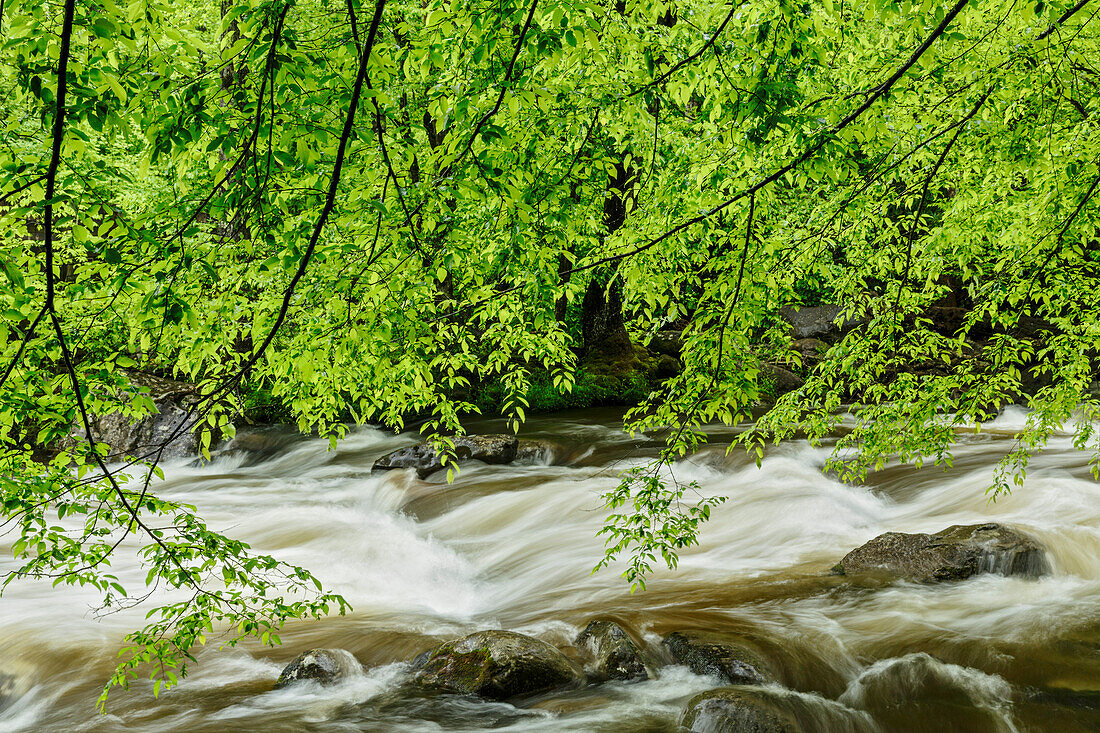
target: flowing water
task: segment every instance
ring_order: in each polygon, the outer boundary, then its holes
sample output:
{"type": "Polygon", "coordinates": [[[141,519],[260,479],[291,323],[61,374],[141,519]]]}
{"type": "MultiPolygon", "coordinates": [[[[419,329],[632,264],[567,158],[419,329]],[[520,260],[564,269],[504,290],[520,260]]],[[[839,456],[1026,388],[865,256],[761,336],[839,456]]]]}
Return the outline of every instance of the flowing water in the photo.
{"type": "MultiPolygon", "coordinates": [[[[673,665],[645,683],[607,683],[510,705],[457,696],[408,695],[409,659],[441,640],[492,627],[516,630],[565,647],[590,618],[607,615],[635,628],[653,644],[670,631],[698,629],[736,633],[756,646],[776,667],[784,688],[773,690],[809,710],[821,731],[1098,731],[1100,722],[1100,488],[1067,436],[1058,436],[1015,493],[990,506],[982,494],[1023,413],[1009,411],[979,435],[962,438],[952,469],[889,467],[858,487],[821,475],[828,450],[792,440],[767,452],[761,469],[737,453],[726,456],[719,431],[714,446],[674,466],[675,477],[730,500],[715,510],[698,547],[684,553],[677,572],[656,572],[646,592],[631,595],[615,571],[589,572],[602,553],[599,493],[615,484],[617,472],[655,456],[659,442],[623,435],[615,414],[590,411],[538,417],[524,427],[524,436],[551,439],[558,447],[546,464],[498,466],[469,463],[449,486],[439,474],[421,482],[410,470],[371,474],[374,459],[416,439],[362,427],[330,451],[326,442],[270,430],[243,437],[210,461],[168,464],[161,493],[197,504],[211,525],[283,559],[310,568],[355,607],[348,616],[292,624],[282,632],[282,647],[202,648],[189,677],[154,701],[148,682],[113,694],[106,716],[92,708],[126,631],[140,627],[145,608],[100,615],[92,591],[17,581],[0,600],[0,731],[264,731],[598,731],[610,733],[674,731],[686,699],[721,683],[673,665]],[[952,584],[854,584],[826,572],[846,552],[884,531],[934,532],[956,523],[1010,522],[1047,546],[1053,572],[1039,579],[985,575],[952,584]],[[362,662],[363,673],[330,688],[307,684],[271,691],[282,665],[311,647],[344,648],[362,662]]],[[[0,538],[0,571],[11,569],[10,537],[0,538]]],[[[124,579],[142,576],[120,557],[113,570],[124,579]]],[[[500,424],[473,425],[474,430],[500,432],[500,424]]]]}

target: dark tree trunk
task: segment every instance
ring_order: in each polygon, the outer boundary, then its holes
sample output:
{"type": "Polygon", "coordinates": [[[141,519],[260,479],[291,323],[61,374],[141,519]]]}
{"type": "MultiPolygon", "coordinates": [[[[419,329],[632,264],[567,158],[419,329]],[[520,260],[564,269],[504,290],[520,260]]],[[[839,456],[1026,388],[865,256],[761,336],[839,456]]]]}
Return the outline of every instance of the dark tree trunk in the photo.
{"type": "Polygon", "coordinates": [[[616,279],[606,289],[595,279],[589,282],[582,304],[581,326],[586,358],[590,360],[595,357],[614,361],[633,354],[633,348],[626,330],[623,316],[621,287],[616,279]]]}
{"type": "MultiPolygon", "coordinates": [[[[613,277],[607,287],[597,277],[589,282],[582,304],[581,323],[585,357],[590,360],[594,357],[615,360],[633,355],[633,348],[626,332],[622,309],[622,294],[620,282],[613,277]]],[[[609,177],[604,204],[604,224],[609,235],[621,227],[634,204],[632,193],[638,173],[629,163],[616,163],[614,173],[609,177]]]]}

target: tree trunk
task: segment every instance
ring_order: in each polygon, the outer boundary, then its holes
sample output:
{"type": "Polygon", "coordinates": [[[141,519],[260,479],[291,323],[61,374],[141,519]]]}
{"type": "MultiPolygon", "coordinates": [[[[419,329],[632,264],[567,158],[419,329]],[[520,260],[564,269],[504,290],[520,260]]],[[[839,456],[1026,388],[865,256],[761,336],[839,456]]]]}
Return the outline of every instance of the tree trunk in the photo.
{"type": "MultiPolygon", "coordinates": [[[[602,360],[615,361],[633,355],[633,347],[626,331],[622,309],[622,292],[620,283],[613,275],[607,287],[597,276],[589,282],[582,304],[581,323],[585,358],[591,361],[595,357],[602,360]]],[[[625,163],[616,163],[614,174],[609,177],[604,204],[604,223],[608,234],[612,234],[623,225],[634,204],[631,194],[639,173],[631,164],[625,163]]]]}
{"type": "Polygon", "coordinates": [[[621,286],[616,279],[606,288],[594,279],[589,282],[582,304],[581,325],[586,359],[591,360],[595,357],[602,360],[615,361],[633,355],[633,348],[626,330],[623,316],[621,286]]]}

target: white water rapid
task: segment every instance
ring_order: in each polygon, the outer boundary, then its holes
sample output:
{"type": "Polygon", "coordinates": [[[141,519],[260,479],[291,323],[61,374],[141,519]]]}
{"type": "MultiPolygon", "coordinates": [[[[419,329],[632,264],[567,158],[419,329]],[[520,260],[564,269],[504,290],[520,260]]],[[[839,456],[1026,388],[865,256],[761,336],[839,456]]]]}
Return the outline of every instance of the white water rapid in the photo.
{"type": "MultiPolygon", "coordinates": [[[[533,419],[522,432],[562,446],[552,465],[491,466],[469,462],[451,486],[438,474],[423,482],[410,470],[370,473],[375,458],[416,439],[362,427],[329,452],[327,443],[271,429],[240,440],[209,461],[167,464],[159,493],[194,503],[213,527],[287,561],[308,567],[355,608],[351,615],[288,625],[281,647],[202,648],[188,678],[155,700],[148,682],[113,694],[106,716],[93,708],[126,632],[142,626],[145,608],[98,615],[94,591],[17,580],[0,599],[0,732],[137,731],[143,733],[409,731],[675,731],[686,699],[722,683],[674,665],[662,668],[658,679],[587,687],[515,705],[459,696],[411,697],[402,693],[412,657],[440,641],[483,629],[508,628],[565,647],[592,617],[611,615],[655,643],[674,629],[735,630],[754,640],[780,672],[786,694],[814,710],[821,730],[944,731],[1100,731],[1100,487],[1067,436],[1056,437],[1014,493],[989,505],[983,492],[1023,413],[1011,410],[981,433],[961,439],[953,469],[889,467],[861,486],[845,485],[820,473],[829,449],[791,441],[769,451],[760,469],[737,452],[726,457],[723,439],[674,468],[677,480],[698,482],[705,494],[729,496],[703,530],[701,546],[685,552],[677,572],[656,572],[645,592],[632,595],[615,570],[589,573],[602,553],[600,493],[615,484],[617,472],[653,457],[659,443],[624,436],[613,413],[566,413],[533,419]],[[948,526],[992,521],[1013,525],[1047,547],[1052,573],[1037,579],[986,574],[955,583],[855,585],[827,572],[844,554],[882,532],[935,532],[948,526]],[[363,673],[331,688],[307,684],[271,690],[282,666],[313,646],[347,649],[362,663],[363,673]]],[[[0,572],[12,569],[10,535],[0,538],[0,572]]],[[[121,557],[112,570],[125,580],[145,575],[121,557]]],[[[486,422],[473,430],[498,433],[501,426],[486,422]]]]}

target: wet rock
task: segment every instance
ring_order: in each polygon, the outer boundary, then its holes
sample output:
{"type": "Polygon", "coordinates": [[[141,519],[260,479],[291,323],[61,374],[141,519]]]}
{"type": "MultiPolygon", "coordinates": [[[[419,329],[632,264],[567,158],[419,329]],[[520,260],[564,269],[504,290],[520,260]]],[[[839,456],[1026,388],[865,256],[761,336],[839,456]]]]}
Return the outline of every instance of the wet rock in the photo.
{"type": "Polygon", "coordinates": [[[583,673],[556,648],[538,639],[509,631],[482,631],[443,644],[431,651],[416,673],[414,681],[426,688],[467,694],[476,694],[489,699],[500,700],[536,694],[559,688],[584,683],[583,673]]]}
{"type": "Polygon", "coordinates": [[[342,649],[311,649],[301,654],[284,668],[275,684],[274,689],[280,689],[300,681],[311,680],[327,686],[359,673],[361,666],[352,654],[342,649]]]}
{"type": "Polygon", "coordinates": [[[740,687],[731,687],[712,690],[697,695],[687,703],[680,722],[680,728],[699,733],[799,733],[804,730],[795,716],[772,697],[752,688],[740,687]]]}
{"type": "Polygon", "coordinates": [[[788,306],[780,309],[780,315],[791,324],[791,332],[794,339],[817,338],[825,340],[835,340],[841,333],[836,321],[842,310],[841,306],[828,304],[826,305],[797,308],[788,306]]]}
{"type": "Polygon", "coordinates": [[[668,651],[675,662],[689,667],[695,674],[716,676],[734,684],[762,684],[775,681],[775,676],[762,659],[750,649],[720,635],[701,632],[673,632],[663,639],[662,644],[668,651]]]}
{"type": "Polygon", "coordinates": [[[792,372],[780,366],[769,364],[763,364],[761,367],[763,375],[771,382],[774,387],[774,395],[777,396],[799,389],[803,386],[803,380],[792,372]]]}
{"type": "Polygon", "coordinates": [[[518,463],[526,463],[530,464],[548,462],[552,461],[554,457],[560,455],[563,451],[561,446],[550,441],[526,439],[519,439],[517,446],[516,455],[514,461],[518,463]]]}
{"type": "Polygon", "coordinates": [[[1000,524],[989,523],[978,525],[955,525],[935,534],[885,533],[847,554],[833,569],[834,574],[847,575],[870,573],[918,582],[928,582],[964,579],[979,573],[998,573],[1008,575],[1038,576],[1048,571],[1044,549],[1031,538],[1016,530],[1000,524]]]}
{"type": "MultiPolygon", "coordinates": [[[[473,435],[453,438],[456,457],[460,460],[474,459],[491,464],[507,464],[514,461],[520,448],[520,441],[515,435],[473,435]]],[[[439,454],[429,442],[424,442],[396,450],[377,460],[373,466],[373,470],[387,470],[403,468],[414,468],[422,479],[443,468],[439,454]]],[[[526,440],[525,455],[533,449],[533,442],[526,440]]]]}
{"type": "Polygon", "coordinates": [[[621,626],[613,621],[603,620],[592,620],[577,637],[574,644],[589,651],[593,658],[592,676],[596,679],[631,680],[644,680],[650,678],[642,648],[642,644],[637,641],[621,626]]]}
{"type": "MultiPolygon", "coordinates": [[[[136,420],[120,413],[90,416],[95,440],[109,444],[112,456],[128,455],[141,456],[154,453],[164,446],[161,458],[193,456],[199,453],[198,439],[192,430],[197,419],[188,413],[198,399],[194,385],[143,373],[127,371],[127,377],[134,386],[147,388],[156,412],[136,420]]],[[[82,439],[86,436],[83,426],[76,425],[72,432],[72,437],[82,439]]]]}

